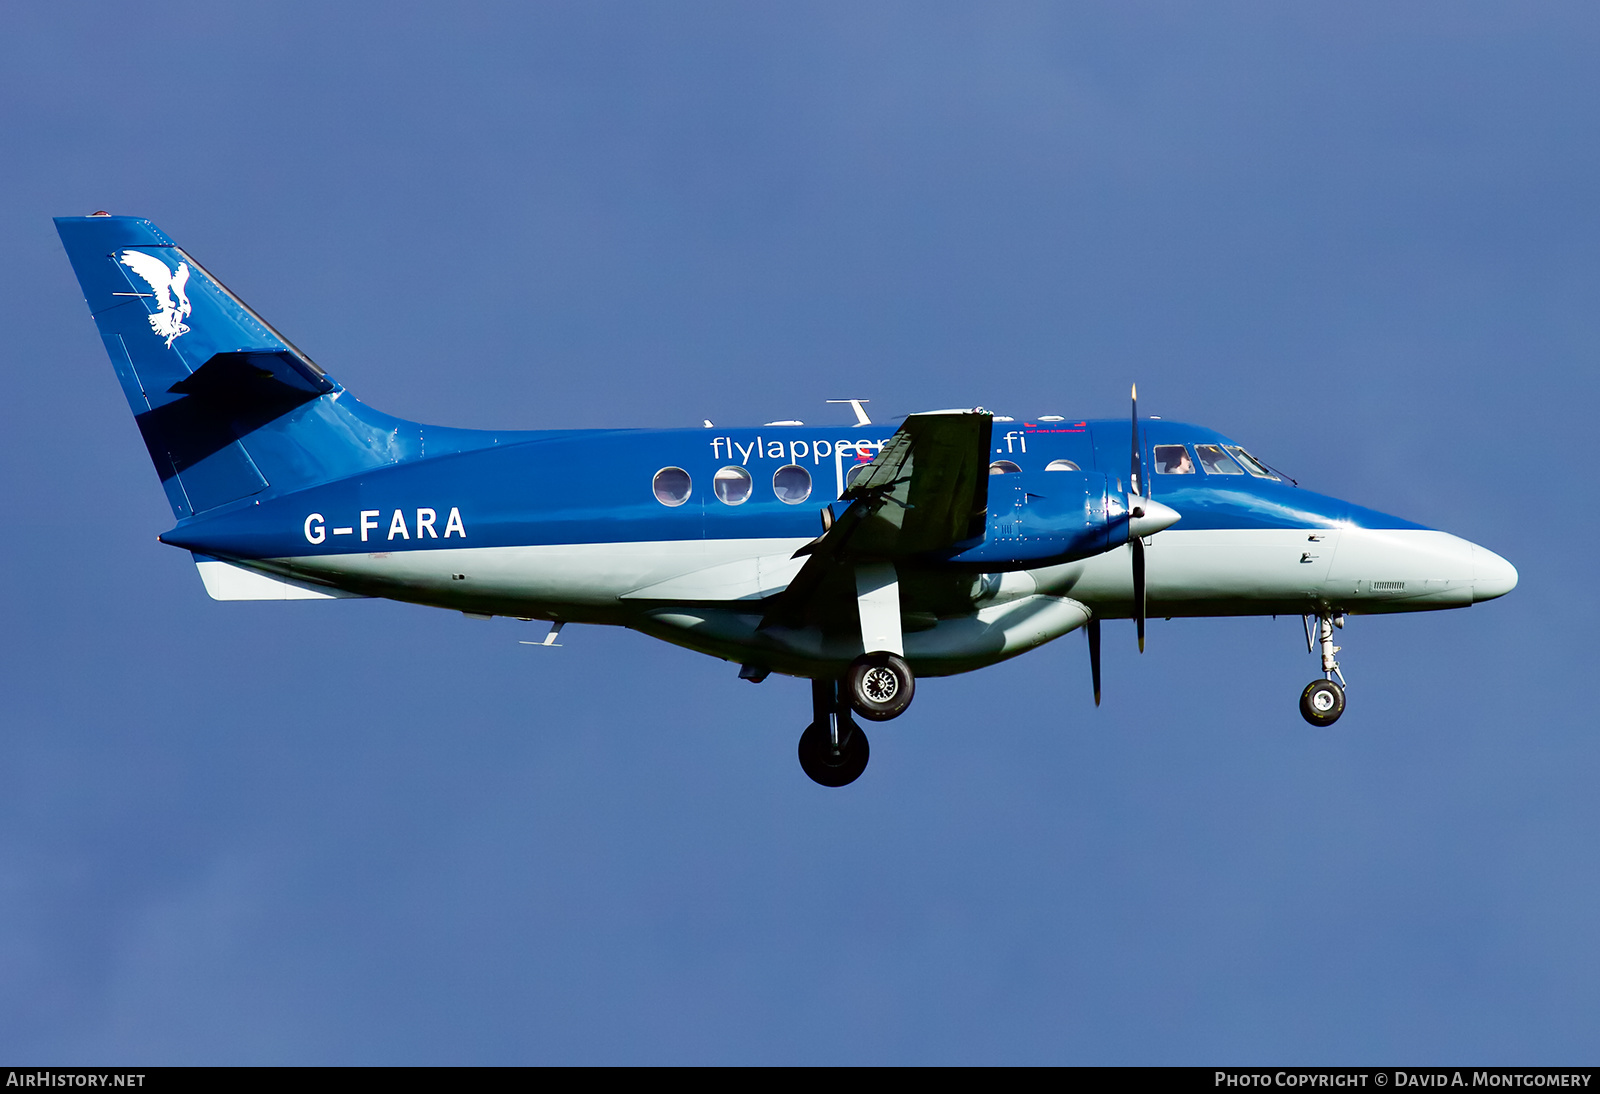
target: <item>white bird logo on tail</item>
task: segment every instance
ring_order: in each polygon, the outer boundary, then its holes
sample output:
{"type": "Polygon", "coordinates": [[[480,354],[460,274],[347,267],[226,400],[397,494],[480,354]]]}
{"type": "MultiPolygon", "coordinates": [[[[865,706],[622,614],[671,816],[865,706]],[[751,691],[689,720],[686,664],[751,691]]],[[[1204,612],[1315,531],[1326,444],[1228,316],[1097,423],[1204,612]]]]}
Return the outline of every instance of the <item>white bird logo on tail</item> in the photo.
{"type": "Polygon", "coordinates": [[[149,285],[160,306],[160,311],[148,317],[151,327],[159,337],[164,337],[169,349],[177,337],[188,332],[191,328],[182,321],[192,313],[192,307],[185,290],[190,271],[186,262],[180,262],[176,271],[171,271],[162,260],[144,252],[125,250],[119,260],[149,285]]]}

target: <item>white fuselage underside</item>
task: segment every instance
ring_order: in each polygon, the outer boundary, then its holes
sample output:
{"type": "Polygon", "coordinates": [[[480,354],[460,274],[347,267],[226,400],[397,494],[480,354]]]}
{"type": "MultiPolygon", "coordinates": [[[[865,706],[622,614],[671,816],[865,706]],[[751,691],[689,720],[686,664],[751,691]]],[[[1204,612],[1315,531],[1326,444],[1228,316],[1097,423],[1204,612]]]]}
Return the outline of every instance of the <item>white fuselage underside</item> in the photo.
{"type": "MultiPolygon", "coordinates": [[[[272,559],[243,566],[201,562],[209,590],[220,599],[280,599],[359,595],[385,597],[482,614],[624,625],[731,660],[764,659],[772,669],[810,674],[820,662],[844,664],[861,651],[858,638],[778,627],[759,631],[764,599],[786,588],[805,560],[791,557],[807,539],[699,540],[385,551],[272,559]]],[[[1343,528],[1186,530],[1173,528],[1146,539],[1148,613],[1155,616],[1397,612],[1465,606],[1507,592],[1516,574],[1498,555],[1441,531],[1343,528]]],[[[1025,651],[1075,628],[1094,615],[1122,619],[1132,614],[1131,552],[1125,546],[1079,562],[995,575],[973,574],[973,607],[906,636],[906,656],[923,674],[966,671],[1025,651]]]]}

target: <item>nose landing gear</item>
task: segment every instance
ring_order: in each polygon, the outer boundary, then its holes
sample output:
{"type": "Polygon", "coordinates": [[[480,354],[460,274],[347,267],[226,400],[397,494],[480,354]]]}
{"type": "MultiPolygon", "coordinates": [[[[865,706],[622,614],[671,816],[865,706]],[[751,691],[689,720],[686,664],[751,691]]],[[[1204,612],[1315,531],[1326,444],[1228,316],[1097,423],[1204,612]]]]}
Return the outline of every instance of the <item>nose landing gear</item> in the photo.
{"type": "Polygon", "coordinates": [[[842,701],[840,682],[829,680],[812,680],[813,720],[800,737],[798,749],[799,762],[808,777],[822,786],[839,787],[853,782],[866,769],[870,752],[867,737],[851,716],[849,701],[842,701]]]}
{"type": "MultiPolygon", "coordinates": [[[[1333,643],[1333,630],[1335,626],[1343,627],[1343,616],[1335,617],[1330,613],[1319,615],[1318,636],[1320,644],[1324,679],[1311,681],[1303,691],[1300,700],[1300,713],[1308,723],[1320,727],[1330,726],[1338,720],[1345,708],[1345,683],[1335,656],[1341,648],[1333,643]]],[[[1311,616],[1307,615],[1304,620],[1308,652],[1313,651],[1311,616]]]]}
{"type": "Polygon", "coordinates": [[[1345,704],[1344,690],[1339,683],[1325,679],[1312,681],[1303,691],[1300,700],[1300,710],[1306,721],[1314,726],[1327,726],[1333,724],[1342,714],[1345,704]]]}

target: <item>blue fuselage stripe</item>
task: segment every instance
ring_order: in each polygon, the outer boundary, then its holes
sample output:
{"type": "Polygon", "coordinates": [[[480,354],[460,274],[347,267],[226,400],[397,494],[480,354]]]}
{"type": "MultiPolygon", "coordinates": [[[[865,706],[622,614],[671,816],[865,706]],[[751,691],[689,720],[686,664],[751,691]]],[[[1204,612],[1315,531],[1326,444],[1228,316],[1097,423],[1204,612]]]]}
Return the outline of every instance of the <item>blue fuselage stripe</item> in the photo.
{"type": "MultiPolygon", "coordinates": [[[[810,538],[820,531],[818,509],[837,498],[842,477],[892,436],[893,427],[838,428],[770,427],[749,430],[585,431],[498,434],[492,447],[425,458],[413,458],[293,493],[268,490],[186,521],[163,537],[167,542],[228,557],[263,558],[444,548],[726,539],[810,538]],[[681,506],[662,505],[651,489],[657,471],[681,467],[691,478],[690,496],[681,506]],[[786,504],[778,495],[773,475],[791,464],[806,469],[812,492],[800,504],[786,504]],[[714,485],[719,469],[740,468],[750,477],[748,498],[735,506],[719,500],[714,485]]],[[[1180,512],[1184,530],[1326,527],[1419,528],[1424,526],[1283,483],[1244,475],[1209,475],[1198,471],[1191,475],[1147,475],[1154,497],[1180,512]]],[[[1126,490],[1129,429],[1127,421],[1064,423],[997,423],[993,429],[995,456],[1028,471],[1042,471],[1051,460],[1070,459],[1085,471],[1099,471],[1126,490]]],[[[1233,444],[1212,430],[1176,422],[1149,422],[1145,444],[1233,444]]]]}

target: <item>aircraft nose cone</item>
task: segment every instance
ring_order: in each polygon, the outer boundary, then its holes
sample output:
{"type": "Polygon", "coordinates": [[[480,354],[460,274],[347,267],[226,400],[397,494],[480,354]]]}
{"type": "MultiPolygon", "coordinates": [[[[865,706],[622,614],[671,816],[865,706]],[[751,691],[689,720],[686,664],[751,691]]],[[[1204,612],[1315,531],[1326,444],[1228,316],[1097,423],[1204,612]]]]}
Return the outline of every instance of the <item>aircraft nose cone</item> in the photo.
{"type": "Polygon", "coordinates": [[[1518,574],[1514,566],[1497,554],[1477,545],[1472,545],[1472,552],[1474,577],[1473,584],[1473,599],[1475,603],[1500,597],[1514,589],[1518,582],[1518,574]]]}
{"type": "Polygon", "coordinates": [[[1159,502],[1147,498],[1134,500],[1134,506],[1144,511],[1144,516],[1131,518],[1129,522],[1130,535],[1142,538],[1150,536],[1176,523],[1182,517],[1177,511],[1159,502]]]}

